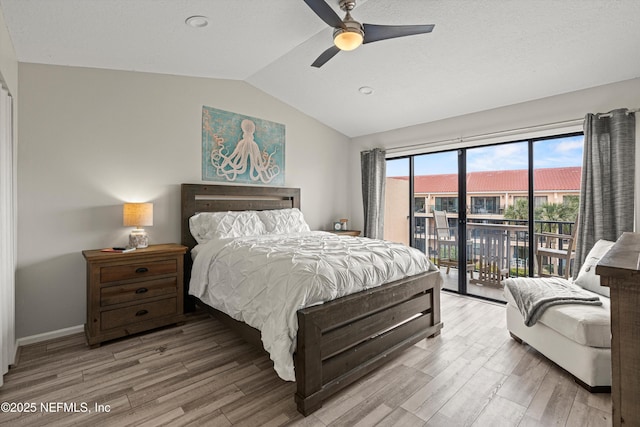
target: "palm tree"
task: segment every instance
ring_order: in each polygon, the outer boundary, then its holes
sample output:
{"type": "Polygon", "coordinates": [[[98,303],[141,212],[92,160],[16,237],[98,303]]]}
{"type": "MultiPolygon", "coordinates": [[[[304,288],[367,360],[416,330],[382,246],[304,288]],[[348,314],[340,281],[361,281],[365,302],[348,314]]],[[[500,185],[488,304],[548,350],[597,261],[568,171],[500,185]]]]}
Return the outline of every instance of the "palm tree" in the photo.
{"type": "MultiPolygon", "coordinates": [[[[549,203],[546,203],[535,209],[535,219],[548,222],[568,221],[571,222],[575,221],[577,210],[574,206],[565,204],[549,203]]],[[[546,231],[557,232],[557,224],[552,225],[547,223],[549,229],[546,231]]]]}
{"type": "Polygon", "coordinates": [[[505,209],[504,216],[505,219],[515,219],[524,220],[528,219],[528,199],[517,199],[514,204],[509,206],[505,209]]]}
{"type": "MultiPolygon", "coordinates": [[[[545,203],[535,209],[534,216],[536,220],[543,221],[551,223],[561,221],[574,222],[576,218],[578,210],[578,198],[569,202],[560,204],[554,203],[545,203]]],[[[528,220],[528,199],[517,199],[514,204],[506,208],[504,214],[505,219],[528,220]]],[[[542,231],[557,232],[557,225],[547,224],[547,230],[540,230],[542,231]]]]}

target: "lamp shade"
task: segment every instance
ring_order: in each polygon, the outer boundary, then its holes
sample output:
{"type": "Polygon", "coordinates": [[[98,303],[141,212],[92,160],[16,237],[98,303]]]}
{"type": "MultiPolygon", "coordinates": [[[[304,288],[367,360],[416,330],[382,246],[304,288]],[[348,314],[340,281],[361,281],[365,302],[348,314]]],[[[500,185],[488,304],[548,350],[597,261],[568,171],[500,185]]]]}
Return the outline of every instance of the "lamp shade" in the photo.
{"type": "Polygon", "coordinates": [[[123,206],[123,226],[131,226],[140,227],[153,225],[153,203],[125,203],[123,206]]]}

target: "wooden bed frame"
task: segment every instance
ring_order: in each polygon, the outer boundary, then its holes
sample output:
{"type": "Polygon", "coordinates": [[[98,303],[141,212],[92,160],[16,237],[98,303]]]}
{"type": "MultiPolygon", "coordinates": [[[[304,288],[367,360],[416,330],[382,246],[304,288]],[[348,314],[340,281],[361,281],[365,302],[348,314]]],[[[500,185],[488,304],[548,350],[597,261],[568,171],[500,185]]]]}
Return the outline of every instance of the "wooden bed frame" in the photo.
{"type": "MultiPolygon", "coordinates": [[[[320,305],[298,310],[298,330],[296,351],[294,361],[297,389],[295,395],[298,411],[306,416],[318,409],[327,398],[377,368],[398,353],[425,338],[438,335],[442,327],[440,316],[440,290],[441,280],[439,271],[431,271],[386,284],[376,288],[349,295],[320,305]]],[[[287,208],[300,208],[300,190],[296,188],[234,186],[218,185],[182,184],[182,210],[181,225],[182,243],[192,249],[196,243],[189,230],[189,218],[199,212],[280,209],[287,208]]],[[[259,331],[197,301],[203,306],[240,334],[247,341],[262,348],[262,344],[259,331]]],[[[185,294],[188,287],[192,263],[191,256],[187,254],[185,260],[185,294]]],[[[186,295],[184,300],[192,303],[184,309],[193,309],[195,297],[186,295]]]]}

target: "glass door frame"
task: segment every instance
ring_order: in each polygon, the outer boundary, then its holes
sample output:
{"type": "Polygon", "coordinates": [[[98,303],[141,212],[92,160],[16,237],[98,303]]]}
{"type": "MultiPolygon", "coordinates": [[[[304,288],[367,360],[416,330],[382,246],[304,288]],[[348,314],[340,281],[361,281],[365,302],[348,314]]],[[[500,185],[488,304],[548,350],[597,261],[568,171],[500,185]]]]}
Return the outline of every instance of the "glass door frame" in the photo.
{"type": "Polygon", "coordinates": [[[466,155],[467,148],[460,148],[458,151],[458,228],[457,232],[458,238],[458,246],[457,250],[458,256],[458,292],[463,295],[468,295],[466,270],[467,260],[467,249],[466,245],[467,237],[467,203],[466,199],[467,193],[467,185],[466,172],[467,168],[466,155]]]}
{"type": "MultiPolygon", "coordinates": [[[[467,232],[467,150],[476,148],[503,145],[520,142],[526,142],[528,147],[528,167],[527,171],[528,177],[528,218],[528,256],[531,263],[535,256],[535,207],[533,202],[535,190],[534,185],[534,144],[539,141],[584,135],[583,132],[572,132],[560,134],[533,138],[526,138],[490,144],[466,147],[455,149],[437,151],[389,158],[386,160],[394,160],[408,157],[409,163],[409,245],[415,247],[415,190],[414,180],[415,176],[414,159],[417,156],[457,151],[458,157],[458,211],[457,230],[458,240],[457,244],[458,262],[458,272],[464,272],[467,261],[467,252],[466,248],[467,232]]],[[[498,302],[504,302],[494,299],[468,293],[467,280],[467,274],[458,274],[458,293],[498,302]]],[[[534,267],[528,269],[528,277],[534,277],[534,267]]]]}

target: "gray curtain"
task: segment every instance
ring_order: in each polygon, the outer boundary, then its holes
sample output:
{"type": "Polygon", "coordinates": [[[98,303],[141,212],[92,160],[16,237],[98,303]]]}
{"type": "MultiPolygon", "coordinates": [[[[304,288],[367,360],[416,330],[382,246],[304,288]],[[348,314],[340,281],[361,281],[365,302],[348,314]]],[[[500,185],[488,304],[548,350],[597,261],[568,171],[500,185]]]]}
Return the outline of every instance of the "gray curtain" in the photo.
{"type": "Polygon", "coordinates": [[[385,185],[386,173],[386,168],[385,151],[381,149],[374,149],[361,152],[362,188],[364,211],[364,236],[376,239],[383,239],[385,185]]]}
{"type": "Polygon", "coordinates": [[[634,215],[635,123],[635,115],[624,109],[618,109],[605,114],[586,114],[584,125],[584,133],[585,137],[577,240],[575,264],[573,274],[575,278],[588,253],[599,238],[614,241],[625,231],[633,231],[634,215]]]}

